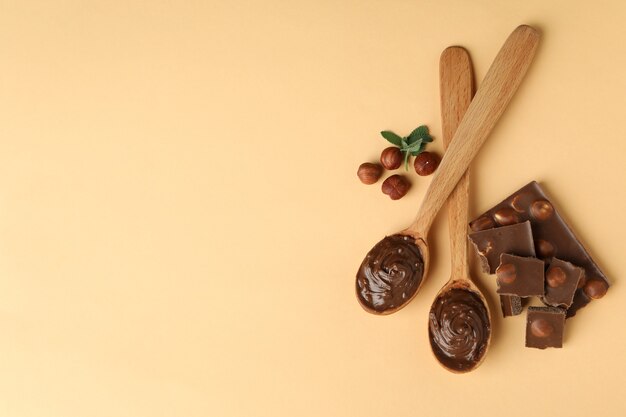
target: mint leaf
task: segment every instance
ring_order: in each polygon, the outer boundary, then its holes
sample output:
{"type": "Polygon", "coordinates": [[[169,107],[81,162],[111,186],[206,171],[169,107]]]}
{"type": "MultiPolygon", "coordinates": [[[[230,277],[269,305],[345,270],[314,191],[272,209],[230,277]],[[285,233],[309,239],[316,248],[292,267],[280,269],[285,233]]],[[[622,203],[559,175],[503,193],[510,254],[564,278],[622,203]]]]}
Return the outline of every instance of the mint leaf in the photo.
{"type": "Polygon", "coordinates": [[[410,152],[405,152],[404,155],[404,162],[406,171],[410,170],[409,169],[409,160],[410,152]]]}
{"type": "Polygon", "coordinates": [[[394,145],[398,147],[402,147],[402,138],[396,134],[390,131],[382,131],[381,134],[385,139],[394,145]]]}
{"type": "Polygon", "coordinates": [[[423,143],[421,139],[416,139],[414,143],[401,150],[408,152],[412,152],[417,150],[421,147],[423,143]]]}
{"type": "Polygon", "coordinates": [[[426,146],[426,143],[424,142],[422,142],[420,147],[417,149],[410,152],[412,156],[416,156],[422,152],[423,152],[426,146]]]}
{"type": "Polygon", "coordinates": [[[423,139],[425,137],[430,137],[428,128],[426,125],[422,125],[413,130],[409,136],[409,138],[413,138],[414,137],[419,139],[423,139]]]}
{"type": "Polygon", "coordinates": [[[411,136],[409,135],[406,139],[406,140],[409,145],[412,145],[419,140],[421,139],[415,136],[411,136]]]}

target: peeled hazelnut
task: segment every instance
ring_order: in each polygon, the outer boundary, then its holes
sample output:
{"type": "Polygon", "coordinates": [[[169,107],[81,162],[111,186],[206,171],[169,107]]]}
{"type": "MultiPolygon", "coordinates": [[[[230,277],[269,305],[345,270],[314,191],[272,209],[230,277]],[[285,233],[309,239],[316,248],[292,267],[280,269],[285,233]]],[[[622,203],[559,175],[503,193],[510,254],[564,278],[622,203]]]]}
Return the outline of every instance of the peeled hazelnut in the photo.
{"type": "Polygon", "coordinates": [[[495,227],[496,225],[494,221],[493,221],[491,217],[482,216],[476,220],[469,224],[472,231],[480,231],[490,229],[495,227]]]}
{"type": "Polygon", "coordinates": [[[567,279],[565,272],[562,268],[558,267],[553,267],[548,270],[545,278],[547,283],[549,287],[554,288],[558,287],[564,284],[567,279]]]}
{"type": "Polygon", "coordinates": [[[376,183],[381,176],[384,169],[378,164],[372,163],[365,163],[360,165],[356,174],[363,184],[372,184],[376,183]]]}
{"type": "Polygon", "coordinates": [[[535,219],[542,221],[548,219],[553,213],[554,209],[550,202],[543,200],[536,200],[531,206],[531,213],[535,219]]]}
{"type": "Polygon", "coordinates": [[[387,195],[393,200],[397,200],[403,197],[408,191],[411,185],[408,179],[401,175],[396,175],[389,176],[382,184],[382,192],[387,195]]]}
{"type": "Polygon", "coordinates": [[[495,220],[499,225],[503,226],[515,224],[519,222],[519,215],[511,208],[507,207],[503,207],[494,213],[495,220]]]}
{"type": "Polygon", "coordinates": [[[589,297],[593,299],[597,299],[601,298],[605,295],[607,291],[607,287],[605,283],[599,280],[595,279],[591,279],[586,282],[583,288],[584,293],[589,297]]]}
{"type": "Polygon", "coordinates": [[[496,270],[497,278],[498,282],[502,284],[508,285],[513,283],[516,279],[516,269],[515,265],[508,263],[500,264],[496,270]]]}
{"type": "Polygon", "coordinates": [[[400,167],[404,159],[402,153],[399,148],[393,146],[384,149],[381,154],[380,162],[384,168],[388,170],[392,170],[396,169],[400,167]]]}
{"type": "Polygon", "coordinates": [[[546,259],[555,256],[555,249],[554,245],[550,242],[542,239],[539,239],[534,242],[535,247],[538,257],[546,259]]]}
{"type": "Polygon", "coordinates": [[[544,338],[550,336],[554,331],[554,329],[550,323],[547,320],[540,318],[533,320],[530,326],[531,333],[535,336],[540,338],[544,338]]]}

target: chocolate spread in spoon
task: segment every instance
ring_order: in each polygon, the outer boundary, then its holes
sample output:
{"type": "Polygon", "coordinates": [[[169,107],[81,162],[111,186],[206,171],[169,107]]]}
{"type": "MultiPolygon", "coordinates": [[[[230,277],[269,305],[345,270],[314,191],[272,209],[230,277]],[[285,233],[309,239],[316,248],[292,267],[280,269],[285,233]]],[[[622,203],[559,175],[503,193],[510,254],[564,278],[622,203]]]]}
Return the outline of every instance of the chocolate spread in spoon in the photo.
{"type": "Polygon", "coordinates": [[[430,342],[434,353],[441,363],[451,370],[464,371],[471,369],[480,361],[486,350],[490,332],[490,323],[488,313],[480,297],[472,291],[454,288],[440,295],[432,306],[429,316],[429,330],[430,342]]]}
{"type": "Polygon", "coordinates": [[[404,303],[414,295],[418,288],[423,276],[424,264],[422,256],[414,238],[397,234],[386,237],[375,245],[366,256],[358,270],[356,283],[357,287],[357,294],[362,304],[371,309],[381,312],[398,307],[404,303]]]}

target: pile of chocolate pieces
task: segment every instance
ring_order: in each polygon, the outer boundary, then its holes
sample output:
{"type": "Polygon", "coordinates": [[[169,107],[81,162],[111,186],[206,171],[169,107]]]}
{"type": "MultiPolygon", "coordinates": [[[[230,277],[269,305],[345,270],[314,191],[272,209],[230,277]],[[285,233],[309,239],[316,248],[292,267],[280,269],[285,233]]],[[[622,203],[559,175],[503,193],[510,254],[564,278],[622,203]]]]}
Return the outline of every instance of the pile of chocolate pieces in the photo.
{"type": "Polygon", "coordinates": [[[538,183],[533,181],[470,223],[471,232],[469,237],[480,259],[484,271],[496,275],[503,317],[517,315],[522,312],[522,298],[538,297],[546,307],[528,307],[526,332],[526,346],[535,348],[562,347],[565,319],[573,316],[588,303],[605,295],[609,286],[607,278],[559,214],[538,183]]]}

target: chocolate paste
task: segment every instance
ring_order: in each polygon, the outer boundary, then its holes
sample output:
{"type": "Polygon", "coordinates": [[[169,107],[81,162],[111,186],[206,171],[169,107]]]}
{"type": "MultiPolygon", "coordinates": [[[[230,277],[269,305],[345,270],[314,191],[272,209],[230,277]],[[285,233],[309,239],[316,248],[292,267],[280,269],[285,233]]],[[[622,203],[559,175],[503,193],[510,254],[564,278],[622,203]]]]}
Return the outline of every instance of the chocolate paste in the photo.
{"type": "Polygon", "coordinates": [[[490,324],[488,312],[479,296],[471,291],[463,289],[453,288],[438,297],[429,314],[429,333],[431,345],[434,353],[441,363],[451,370],[464,371],[472,369],[481,359],[486,351],[490,333],[490,324]]]}
{"type": "Polygon", "coordinates": [[[398,307],[406,302],[415,294],[423,277],[424,265],[423,259],[419,249],[412,237],[397,234],[386,237],[375,245],[366,256],[358,270],[356,283],[357,294],[362,304],[369,309],[381,312],[398,307]]]}

